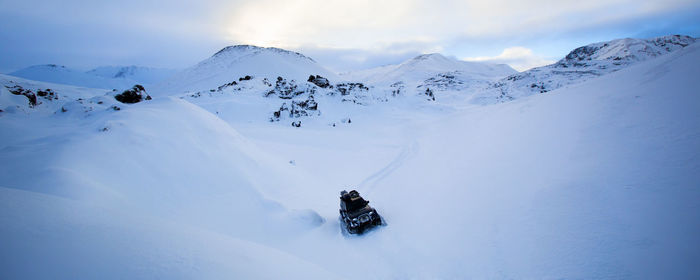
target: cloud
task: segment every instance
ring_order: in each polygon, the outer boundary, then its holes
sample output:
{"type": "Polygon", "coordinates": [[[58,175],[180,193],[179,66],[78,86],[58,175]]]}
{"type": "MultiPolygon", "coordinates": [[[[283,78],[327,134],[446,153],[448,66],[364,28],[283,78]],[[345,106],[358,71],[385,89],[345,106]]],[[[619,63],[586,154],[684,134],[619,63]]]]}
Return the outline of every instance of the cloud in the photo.
{"type": "Polygon", "coordinates": [[[660,1],[638,0],[532,0],[528,1],[512,0],[472,0],[462,1],[436,0],[430,1],[402,0],[369,1],[309,0],[299,1],[257,0],[244,2],[231,10],[231,15],[226,27],[229,38],[237,42],[293,48],[308,44],[331,48],[347,48],[376,49],[393,42],[412,41],[430,42],[437,46],[443,45],[458,37],[478,37],[482,38],[512,36],[536,33],[558,32],[602,25],[617,21],[641,17],[690,6],[699,6],[694,0],[672,0],[660,1]]]}
{"type": "Polygon", "coordinates": [[[456,57],[480,57],[511,46],[522,46],[549,57],[557,57],[574,47],[593,42],[629,36],[655,36],[673,33],[686,33],[696,37],[700,31],[700,3],[696,0],[528,0],[390,0],[380,1],[360,0],[352,1],[330,0],[172,0],[165,3],[159,0],[61,0],[0,0],[0,36],[12,44],[0,44],[0,72],[40,63],[61,63],[73,66],[91,67],[106,64],[143,64],[165,67],[186,67],[228,44],[249,44],[290,49],[305,52],[311,49],[310,55],[339,69],[351,69],[388,63],[420,53],[439,52],[456,57]]]}
{"type": "Polygon", "coordinates": [[[555,62],[554,60],[547,59],[543,57],[535,55],[532,50],[524,47],[517,46],[504,49],[502,53],[496,56],[488,57],[466,57],[461,59],[468,61],[472,61],[496,63],[502,63],[507,64],[519,71],[524,71],[532,68],[551,64],[555,62]]]}
{"type": "Polygon", "coordinates": [[[356,70],[367,69],[390,64],[397,64],[419,55],[422,53],[414,48],[399,49],[379,50],[345,49],[325,48],[306,46],[299,49],[299,51],[312,58],[322,65],[330,70],[338,73],[356,70]]]}

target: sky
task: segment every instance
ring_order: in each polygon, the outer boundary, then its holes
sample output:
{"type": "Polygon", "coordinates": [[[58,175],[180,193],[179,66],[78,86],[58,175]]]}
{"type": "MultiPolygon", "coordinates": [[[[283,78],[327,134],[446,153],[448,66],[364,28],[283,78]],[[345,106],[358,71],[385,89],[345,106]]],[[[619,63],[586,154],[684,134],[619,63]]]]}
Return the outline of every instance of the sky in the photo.
{"type": "Polygon", "coordinates": [[[438,52],[450,57],[464,60],[506,63],[520,71],[554,62],[574,48],[591,43],[627,37],[644,38],[673,34],[700,36],[700,0],[635,1],[629,0],[524,0],[450,1],[386,0],[382,1],[286,0],[202,0],[198,1],[180,0],[163,1],[135,0],[106,1],[100,0],[0,0],[0,73],[6,73],[36,64],[57,64],[85,70],[104,65],[135,65],[164,68],[181,69],[194,65],[227,45],[246,44],[287,49],[304,53],[331,70],[342,72],[398,63],[420,54],[438,52]]]}

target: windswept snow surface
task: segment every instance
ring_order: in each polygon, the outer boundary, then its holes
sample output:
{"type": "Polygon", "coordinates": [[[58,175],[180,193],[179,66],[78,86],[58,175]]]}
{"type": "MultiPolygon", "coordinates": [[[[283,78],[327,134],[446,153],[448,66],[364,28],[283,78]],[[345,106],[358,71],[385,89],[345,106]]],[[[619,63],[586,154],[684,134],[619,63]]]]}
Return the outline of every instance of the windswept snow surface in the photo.
{"type": "Polygon", "coordinates": [[[216,278],[228,275],[250,278],[302,277],[310,274],[317,278],[335,277],[322,268],[258,242],[279,243],[320,225],[324,220],[311,210],[301,209],[292,211],[264,197],[263,192],[278,193],[289,187],[301,185],[298,176],[288,173],[289,165],[272,162],[228,125],[213,115],[187,102],[175,99],[161,99],[145,104],[136,104],[117,111],[104,111],[77,118],[67,115],[28,117],[23,114],[3,115],[2,159],[0,197],[2,206],[0,235],[8,242],[3,248],[2,279],[41,278],[216,278]]]}
{"type": "MultiPolygon", "coordinates": [[[[670,54],[658,56],[595,79],[505,103],[485,106],[474,105],[468,96],[431,102],[400,97],[391,102],[356,105],[319,95],[322,115],[302,118],[301,128],[262,119],[262,95],[246,93],[196,98],[156,97],[150,101],[123,106],[119,112],[101,107],[86,113],[43,111],[41,106],[14,112],[0,112],[0,178],[0,236],[6,243],[0,256],[0,278],[260,278],[319,279],[342,278],[389,279],[612,279],[700,279],[700,80],[700,46],[693,44],[670,54]],[[343,236],[338,218],[338,191],[357,188],[389,224],[360,236],[343,236]]],[[[62,97],[75,99],[68,88],[62,97]]]]}
{"type": "Polygon", "coordinates": [[[105,66],[96,68],[85,72],[69,68],[65,66],[52,64],[38,65],[32,66],[15,71],[8,74],[10,75],[27,79],[46,82],[94,88],[111,89],[116,89],[121,90],[129,88],[136,84],[140,84],[149,86],[165,79],[174,74],[175,70],[134,66],[105,66]]]}

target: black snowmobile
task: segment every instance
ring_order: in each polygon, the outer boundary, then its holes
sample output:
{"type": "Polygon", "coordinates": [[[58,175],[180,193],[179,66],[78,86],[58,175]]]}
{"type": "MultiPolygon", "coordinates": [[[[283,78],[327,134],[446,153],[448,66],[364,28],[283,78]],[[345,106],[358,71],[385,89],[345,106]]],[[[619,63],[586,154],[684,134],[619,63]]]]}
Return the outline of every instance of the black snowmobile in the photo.
{"type": "Polygon", "coordinates": [[[382,224],[382,219],[375,209],[369,206],[369,202],[361,197],[359,193],[355,190],[348,192],[344,190],[340,194],[340,219],[345,223],[345,227],[350,234],[360,234],[372,227],[382,224]]]}

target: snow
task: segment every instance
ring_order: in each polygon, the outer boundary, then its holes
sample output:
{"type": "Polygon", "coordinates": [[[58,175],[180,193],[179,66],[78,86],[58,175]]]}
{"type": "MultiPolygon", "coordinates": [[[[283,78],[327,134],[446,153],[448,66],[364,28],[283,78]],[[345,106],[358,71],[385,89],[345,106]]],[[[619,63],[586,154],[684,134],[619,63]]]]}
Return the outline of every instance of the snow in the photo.
{"type": "Polygon", "coordinates": [[[649,39],[638,39],[628,38],[596,43],[580,47],[570,52],[567,56],[556,63],[508,76],[482,89],[473,97],[472,102],[476,104],[489,104],[506,101],[546,92],[578,83],[626,68],[633,64],[677,51],[696,42],[696,38],[677,35],[668,35],[649,39]]]}
{"type": "Polygon", "coordinates": [[[503,77],[517,72],[510,67],[504,64],[492,64],[477,62],[460,61],[453,58],[449,58],[437,53],[423,54],[397,65],[390,65],[377,68],[347,73],[345,75],[354,80],[366,81],[371,84],[389,84],[400,81],[424,80],[434,76],[440,73],[455,71],[465,72],[474,76],[484,77],[488,78],[493,77],[503,77]]]}
{"type": "Polygon", "coordinates": [[[91,88],[114,89],[123,90],[131,87],[136,84],[140,84],[148,86],[156,83],[172,75],[176,72],[169,69],[165,69],[131,66],[103,66],[85,72],[53,64],[37,65],[18,70],[8,74],[17,77],[38,81],[78,86],[91,88]]]}
{"type": "Polygon", "coordinates": [[[168,78],[177,72],[176,70],[168,69],[135,66],[104,66],[98,67],[87,72],[87,73],[111,79],[124,79],[133,81],[130,87],[137,83],[149,86],[168,78]]]}
{"type": "Polygon", "coordinates": [[[301,54],[276,48],[264,48],[246,45],[237,45],[224,48],[209,58],[195,65],[176,74],[172,77],[158,84],[152,91],[157,95],[177,95],[185,92],[211,89],[239,79],[248,75],[261,79],[266,78],[273,81],[280,76],[293,80],[304,82],[311,75],[318,75],[336,80],[335,74],[319,65],[312,59],[301,54]]]}
{"type": "Polygon", "coordinates": [[[473,89],[485,87],[493,81],[518,72],[504,64],[493,64],[482,62],[469,62],[446,57],[440,54],[433,53],[420,55],[397,65],[389,65],[370,69],[351,72],[342,74],[340,78],[351,81],[363,81],[372,86],[376,86],[379,91],[389,92],[398,89],[409,94],[420,94],[427,88],[452,91],[469,92],[473,89]]]}
{"type": "MultiPolygon", "coordinates": [[[[3,85],[17,84],[30,89],[54,88],[60,98],[29,108],[20,106],[27,100],[0,87],[1,108],[18,108],[0,112],[0,239],[8,241],[0,256],[0,278],[278,278],[455,279],[647,278],[692,279],[700,277],[700,203],[700,110],[699,85],[700,45],[693,44],[633,63],[612,72],[535,95],[491,105],[474,104],[472,85],[436,90],[437,101],[409,94],[360,105],[317,90],[320,114],[295,119],[304,122],[300,128],[289,126],[289,120],[268,122],[270,111],[280,107],[278,96],[265,97],[261,75],[218,92],[207,91],[221,85],[213,79],[171,95],[129,105],[115,102],[109,91],[48,84],[0,76],[3,85]],[[384,218],[388,225],[359,236],[343,236],[338,218],[338,193],[344,189],[357,189],[384,218]],[[69,103],[77,106],[67,112],[59,111],[69,103]],[[187,91],[204,91],[194,98],[187,91]]],[[[299,60],[300,68],[276,75],[303,77],[314,61],[286,51],[241,47],[224,49],[225,59],[211,58],[238,81],[234,57],[244,52],[285,61],[299,60]]],[[[376,98],[383,90],[378,84],[366,93],[376,98]]],[[[406,84],[420,85],[430,77],[407,80],[406,84]]]]}

